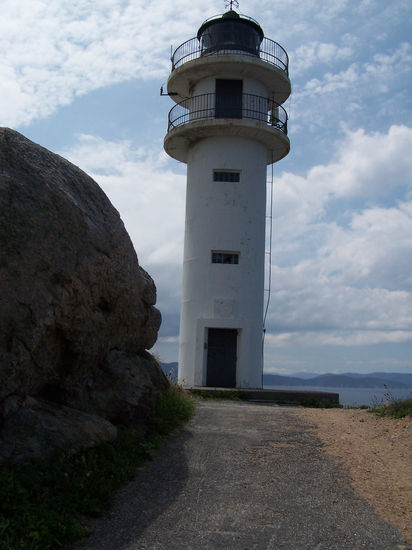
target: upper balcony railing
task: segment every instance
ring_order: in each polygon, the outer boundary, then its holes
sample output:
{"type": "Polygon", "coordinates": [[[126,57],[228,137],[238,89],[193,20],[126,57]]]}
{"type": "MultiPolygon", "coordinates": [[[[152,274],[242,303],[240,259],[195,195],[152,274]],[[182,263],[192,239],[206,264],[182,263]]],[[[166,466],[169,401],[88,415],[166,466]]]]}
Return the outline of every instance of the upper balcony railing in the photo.
{"type": "Polygon", "coordinates": [[[171,58],[173,70],[187,62],[199,58],[214,55],[232,55],[237,54],[260,58],[260,59],[277,67],[288,75],[288,56],[285,50],[276,42],[268,38],[264,37],[258,49],[257,53],[245,51],[241,48],[237,49],[231,45],[226,48],[220,47],[215,49],[205,48],[202,41],[195,37],[180,45],[174,52],[171,58]]]}
{"type": "Polygon", "coordinates": [[[238,101],[230,97],[228,101],[224,97],[220,97],[213,93],[209,93],[188,98],[177,104],[170,110],[168,120],[168,132],[177,127],[185,124],[200,120],[229,118],[234,119],[250,119],[264,123],[269,126],[280,130],[287,135],[287,112],[283,107],[272,100],[264,97],[251,94],[242,94],[238,101]]]}

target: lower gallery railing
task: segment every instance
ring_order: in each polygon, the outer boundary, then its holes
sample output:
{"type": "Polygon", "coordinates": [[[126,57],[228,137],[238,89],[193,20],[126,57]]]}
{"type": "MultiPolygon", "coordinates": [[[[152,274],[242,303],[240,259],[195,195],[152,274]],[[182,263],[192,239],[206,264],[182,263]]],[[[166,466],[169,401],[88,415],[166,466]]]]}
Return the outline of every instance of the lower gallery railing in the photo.
{"type": "Polygon", "coordinates": [[[243,94],[236,99],[232,96],[222,97],[214,93],[208,93],[188,98],[177,104],[170,110],[168,121],[168,131],[187,123],[199,120],[227,118],[240,119],[250,119],[262,122],[287,134],[287,113],[285,109],[274,101],[264,97],[251,94],[243,94]]]}

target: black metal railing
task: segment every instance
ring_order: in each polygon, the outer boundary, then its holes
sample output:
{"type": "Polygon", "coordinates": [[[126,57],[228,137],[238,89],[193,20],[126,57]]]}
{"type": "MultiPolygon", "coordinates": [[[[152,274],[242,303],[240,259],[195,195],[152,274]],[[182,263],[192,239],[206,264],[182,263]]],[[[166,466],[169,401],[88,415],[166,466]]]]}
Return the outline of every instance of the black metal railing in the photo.
{"type": "Polygon", "coordinates": [[[171,58],[173,70],[187,62],[197,58],[214,55],[231,55],[235,54],[246,55],[258,58],[277,67],[288,75],[288,56],[285,50],[276,42],[268,38],[263,39],[256,53],[248,52],[241,48],[236,48],[232,46],[226,47],[221,47],[214,49],[205,48],[202,44],[203,42],[194,37],[180,45],[174,52],[171,58]]]}
{"type": "Polygon", "coordinates": [[[208,93],[188,98],[177,104],[170,110],[168,120],[168,132],[177,127],[185,124],[200,120],[229,118],[234,119],[250,119],[264,123],[269,126],[276,128],[287,135],[287,112],[283,107],[274,101],[264,97],[251,94],[242,94],[241,103],[234,102],[232,97],[228,102],[213,93],[208,93]]]}

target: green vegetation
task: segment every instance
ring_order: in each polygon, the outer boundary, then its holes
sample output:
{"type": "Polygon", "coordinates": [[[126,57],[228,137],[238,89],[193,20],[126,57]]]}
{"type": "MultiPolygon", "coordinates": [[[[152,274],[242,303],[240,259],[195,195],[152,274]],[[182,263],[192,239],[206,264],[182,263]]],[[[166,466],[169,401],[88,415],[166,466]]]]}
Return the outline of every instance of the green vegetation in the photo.
{"type": "Polygon", "coordinates": [[[400,399],[394,398],[389,392],[384,395],[388,402],[382,404],[373,406],[369,411],[381,417],[386,416],[394,418],[402,418],[406,416],[412,416],[412,398],[400,399]]]}
{"type": "Polygon", "coordinates": [[[138,468],[153,457],[166,435],[186,422],[194,412],[194,402],[180,387],[171,386],[157,401],[149,421],[149,435],[144,437],[133,429],[120,429],[116,440],[74,455],[59,453],[40,463],[28,463],[17,466],[3,466],[0,470],[0,550],[54,550],[88,534],[87,519],[100,516],[109,508],[113,494],[121,486],[136,477],[138,468]]]}
{"type": "Polygon", "coordinates": [[[190,389],[189,391],[194,395],[203,399],[224,399],[234,401],[243,401],[247,400],[246,394],[243,392],[235,390],[207,390],[207,391],[200,389],[190,389]]]}
{"type": "Polygon", "coordinates": [[[193,400],[186,391],[176,384],[171,383],[168,391],[161,394],[158,399],[149,420],[149,425],[150,431],[161,436],[166,435],[186,422],[194,414],[195,405],[193,400]]]}
{"type": "Polygon", "coordinates": [[[327,399],[326,399],[315,397],[309,397],[301,400],[298,404],[305,407],[312,408],[342,408],[340,407],[342,406],[327,399]]]}

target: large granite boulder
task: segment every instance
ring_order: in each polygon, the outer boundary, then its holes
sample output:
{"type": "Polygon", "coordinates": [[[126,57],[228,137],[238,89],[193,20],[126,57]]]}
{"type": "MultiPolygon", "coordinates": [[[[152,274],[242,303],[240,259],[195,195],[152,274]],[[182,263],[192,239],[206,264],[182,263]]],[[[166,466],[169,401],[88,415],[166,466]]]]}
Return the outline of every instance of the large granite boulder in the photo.
{"type": "MultiPolygon", "coordinates": [[[[7,433],[7,420],[15,422],[18,415],[27,418],[31,403],[36,403],[33,412],[42,409],[37,403],[44,403],[49,415],[52,406],[76,409],[93,416],[94,426],[97,416],[113,423],[142,423],[148,415],[156,392],[166,387],[167,383],[157,363],[147,351],[155,343],[161,319],[159,311],[155,308],[156,290],[152,279],[139,265],[135,251],[118,213],[98,185],[86,174],[63,158],[33,143],[20,134],[7,128],[0,128],[0,430],[0,460],[8,457],[2,451],[1,433],[7,433]],[[14,404],[12,408],[4,404],[11,398],[14,404]]],[[[113,437],[114,432],[104,425],[101,431],[113,437]]],[[[81,424],[82,415],[73,414],[81,424]]]]}

